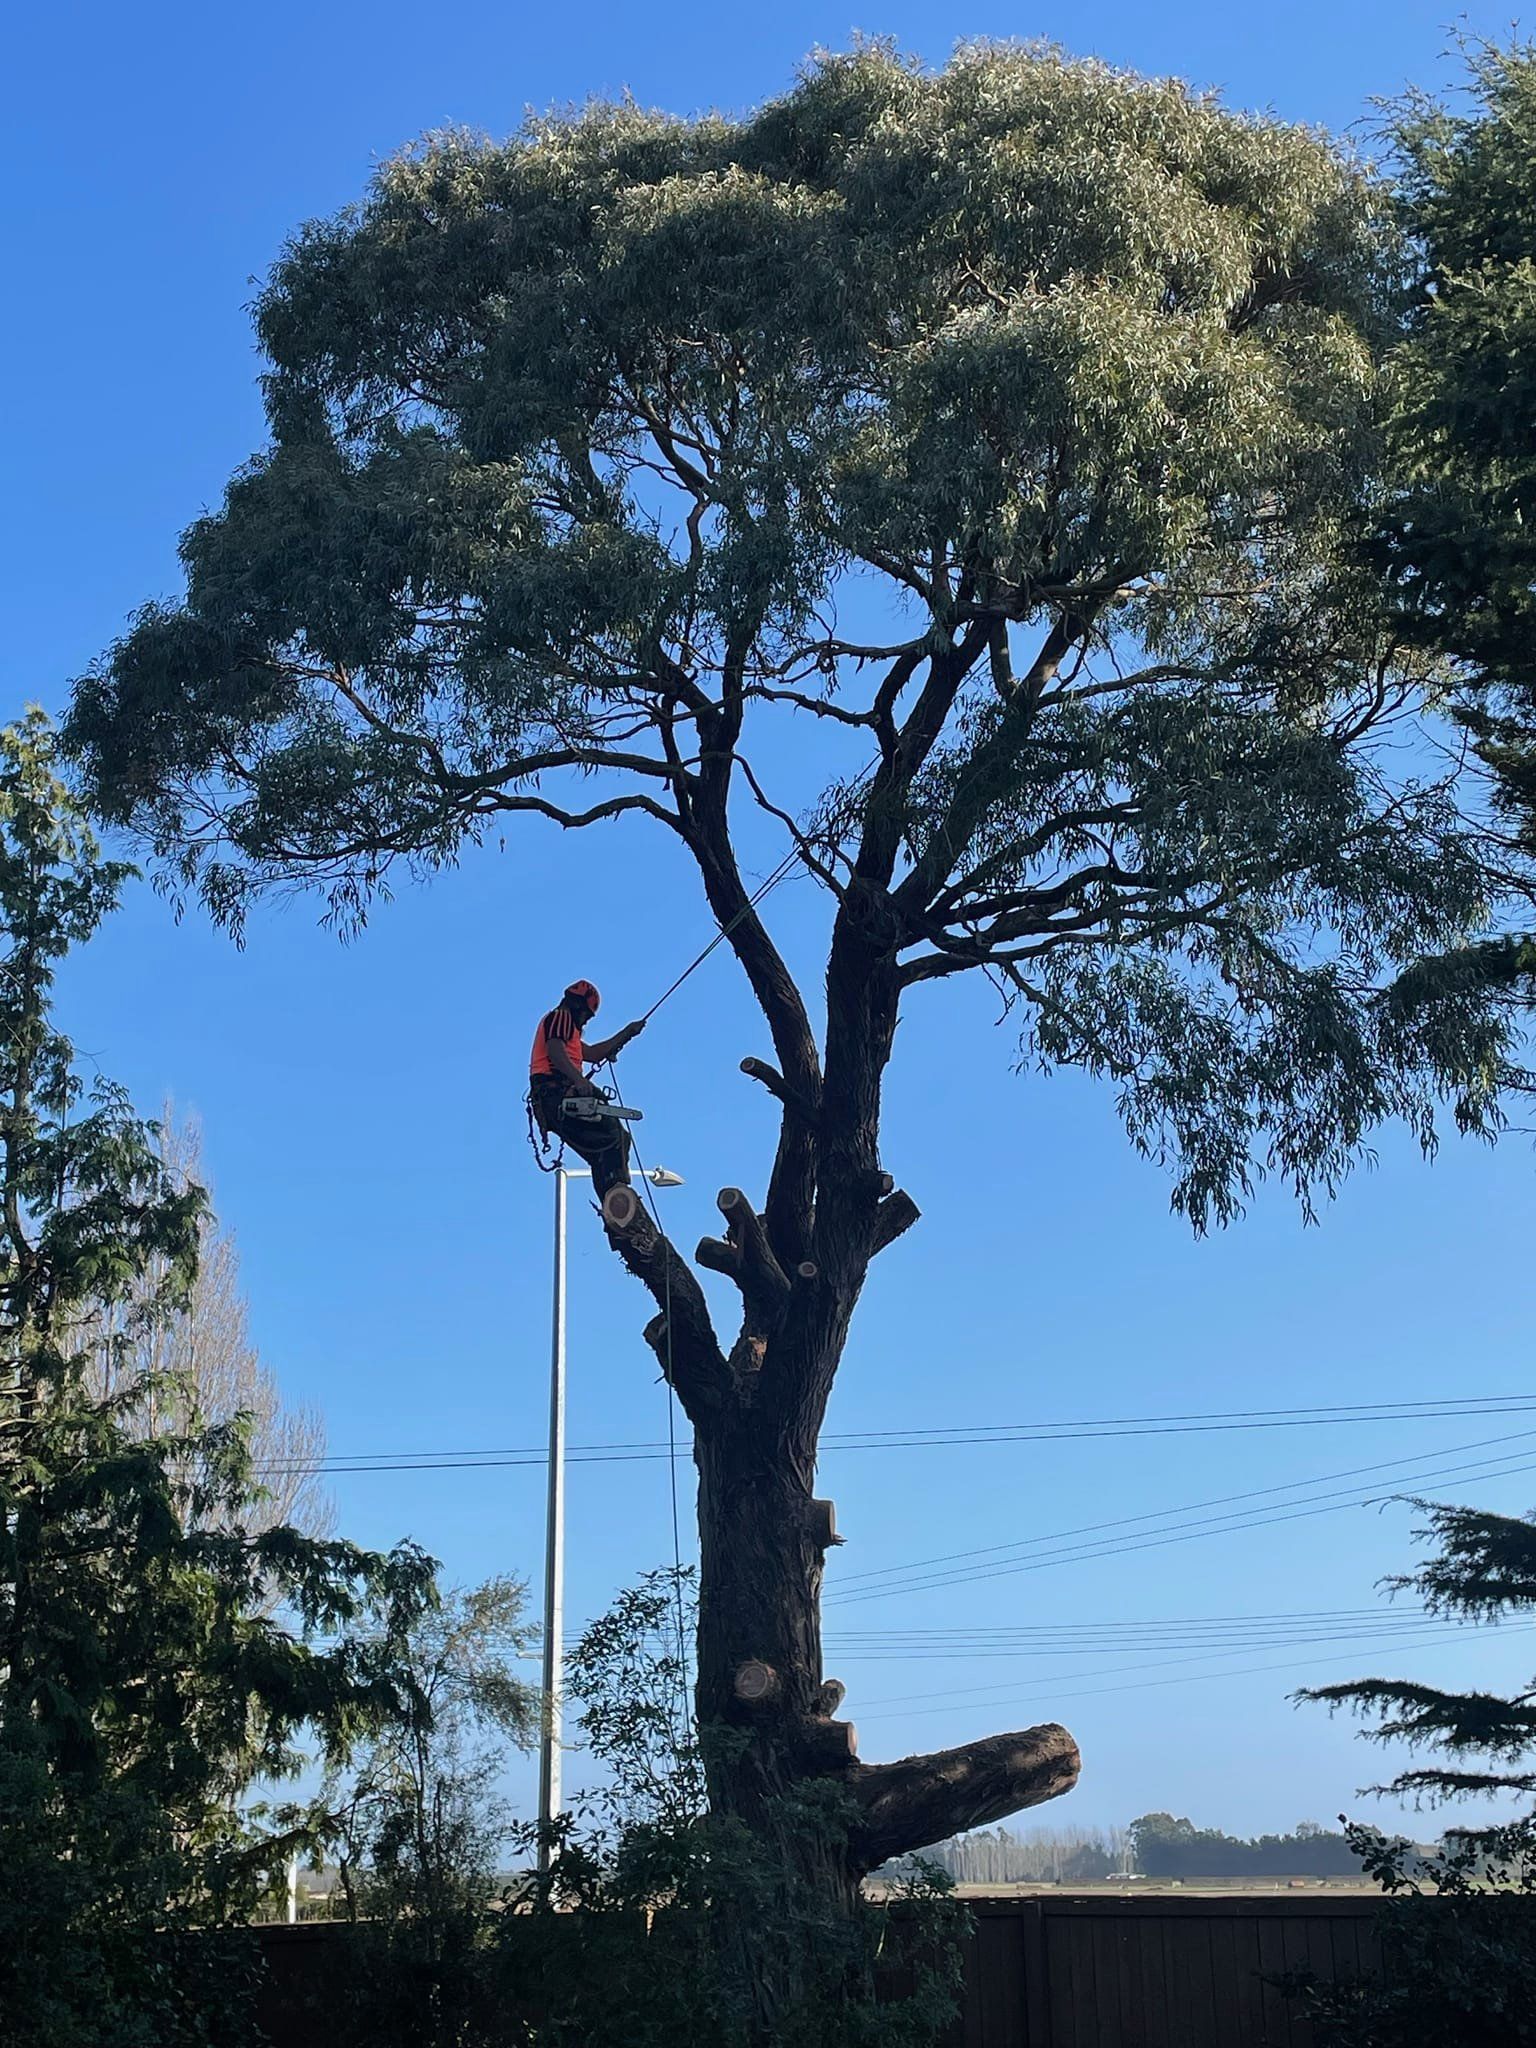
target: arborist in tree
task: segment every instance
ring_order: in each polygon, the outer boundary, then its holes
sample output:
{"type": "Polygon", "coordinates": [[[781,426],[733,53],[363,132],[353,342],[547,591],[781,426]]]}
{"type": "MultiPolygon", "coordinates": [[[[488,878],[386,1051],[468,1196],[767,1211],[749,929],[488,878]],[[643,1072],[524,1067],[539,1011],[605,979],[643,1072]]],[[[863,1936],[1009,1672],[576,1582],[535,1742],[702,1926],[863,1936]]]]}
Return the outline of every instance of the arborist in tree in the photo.
{"type": "Polygon", "coordinates": [[[544,1135],[571,1148],[591,1166],[594,1189],[600,1199],[612,1185],[628,1184],[629,1137],[620,1118],[582,1111],[582,1103],[602,1104],[607,1099],[584,1072],[588,1062],[597,1067],[614,1058],[645,1028],[643,1020],[631,1022],[609,1039],[585,1045],[581,1032],[600,1007],[600,993],[590,981],[578,979],[565,989],[560,1004],[545,1015],[537,1027],[531,1053],[529,1103],[532,1114],[544,1135]]]}

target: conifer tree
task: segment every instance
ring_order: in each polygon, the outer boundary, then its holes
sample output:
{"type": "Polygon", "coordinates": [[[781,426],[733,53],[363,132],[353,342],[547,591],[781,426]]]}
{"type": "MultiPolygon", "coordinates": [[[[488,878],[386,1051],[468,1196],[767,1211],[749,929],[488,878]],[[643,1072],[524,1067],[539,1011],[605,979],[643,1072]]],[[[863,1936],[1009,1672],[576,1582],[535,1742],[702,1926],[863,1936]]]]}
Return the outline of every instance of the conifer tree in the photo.
{"type": "Polygon", "coordinates": [[[5,2039],[63,2048],[132,2048],[237,2039],[240,1979],[227,1952],[176,1937],[239,1923],[310,1823],[296,1809],[281,1829],[253,1810],[258,1789],[290,1774],[302,1735],[338,1759],[365,1729],[416,1710],[395,1656],[406,1624],[431,1596],[431,1565],[409,1546],[384,1556],[254,1523],[259,1494],[240,1417],[204,1429],[176,1385],[160,1388],[181,1421],[173,1432],[139,1433],[128,1405],[153,1393],[141,1374],[117,1397],[93,1385],[103,1316],[130,1299],[144,1324],[176,1311],[194,1277],[203,1193],[169,1171],[155,1133],[110,1081],[82,1081],[74,1048],[52,1019],[57,966],[111,911],[127,870],[104,858],[57,773],[51,729],[38,713],[0,733],[0,1868],[0,2011],[5,2039]],[[347,1632],[329,1648],[310,1639],[318,1630],[347,1632]]]}

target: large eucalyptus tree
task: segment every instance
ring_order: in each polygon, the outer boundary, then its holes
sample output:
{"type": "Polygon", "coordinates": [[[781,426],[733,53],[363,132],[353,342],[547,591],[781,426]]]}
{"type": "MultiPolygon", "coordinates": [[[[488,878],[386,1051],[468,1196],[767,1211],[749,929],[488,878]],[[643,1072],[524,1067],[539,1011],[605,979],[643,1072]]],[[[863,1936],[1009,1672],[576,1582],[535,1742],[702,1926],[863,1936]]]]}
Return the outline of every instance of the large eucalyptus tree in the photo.
{"type": "Polygon", "coordinates": [[[77,692],[69,735],[100,813],[139,832],[226,921],[263,886],[310,882],[354,915],[395,864],[430,870],[516,814],[573,829],[644,819],[692,866],[760,1007],[775,1059],[743,1062],[782,1111],[774,1160],[720,1197],[728,1228],[698,1259],[740,1287],[740,1328],[721,1334],[691,1265],[620,1201],[608,1234],[658,1311],[646,1331],[694,1425],[702,1550],[697,1698],[717,1808],[784,1836],[800,1875],[843,1897],[880,1860],[1068,1790],[1079,1755],[1055,1724],[897,1762],[863,1762],[822,1667],[818,1597],[831,1517],[814,1496],[818,1429],[869,1267],[918,1217],[880,1153],[881,1089],[903,1000],[914,987],[985,973],[1008,995],[1032,1055],[1106,1076],[1137,1147],[1172,1164],[1176,1203],[1197,1228],[1230,1218],[1266,1169],[1310,1201],[1395,1117],[1430,1143],[1438,1104],[1475,1129],[1495,1119],[1504,1040],[1476,990],[1447,989],[1411,1013],[1378,997],[1406,963],[1484,928],[1484,884],[1429,746],[1435,659],[1396,640],[1345,537],[1378,483],[1378,367],[1398,321],[1398,251],[1372,180],[1322,136],[1046,50],[979,46],[933,74],[878,46],[815,61],[787,95],[745,118],[673,119],[620,104],[532,122],[505,144],[442,136],[386,165],[360,205],[295,237],[258,301],[272,441],[185,537],[186,599],[148,609],[77,692]],[[773,813],[829,901],[825,1008],[795,981],[737,858],[749,806],[773,813]],[[760,773],[763,735],[782,723],[824,793],[806,810],[760,773]],[[840,1787],[844,1828],[793,1840],[781,1817],[814,1781],[840,1787]]]}

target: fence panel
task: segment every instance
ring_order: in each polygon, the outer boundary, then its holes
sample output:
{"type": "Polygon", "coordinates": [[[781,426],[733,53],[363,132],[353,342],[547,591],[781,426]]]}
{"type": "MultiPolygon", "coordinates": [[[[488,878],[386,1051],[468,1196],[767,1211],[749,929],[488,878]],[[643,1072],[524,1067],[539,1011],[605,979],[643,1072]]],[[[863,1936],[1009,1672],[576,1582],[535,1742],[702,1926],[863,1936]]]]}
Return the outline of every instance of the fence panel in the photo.
{"type": "MultiPolygon", "coordinates": [[[[1308,1969],[1324,1980],[1347,1980],[1379,1967],[1376,1895],[1045,1894],[973,1900],[963,2011],[949,2035],[948,2048],[1313,2048],[1294,2006],[1267,1979],[1308,1969]]],[[[336,1948],[350,1933],[340,1922],[257,1929],[269,1970],[261,2017],[274,2048],[331,2048],[326,2006],[339,1980],[336,1948]]]]}

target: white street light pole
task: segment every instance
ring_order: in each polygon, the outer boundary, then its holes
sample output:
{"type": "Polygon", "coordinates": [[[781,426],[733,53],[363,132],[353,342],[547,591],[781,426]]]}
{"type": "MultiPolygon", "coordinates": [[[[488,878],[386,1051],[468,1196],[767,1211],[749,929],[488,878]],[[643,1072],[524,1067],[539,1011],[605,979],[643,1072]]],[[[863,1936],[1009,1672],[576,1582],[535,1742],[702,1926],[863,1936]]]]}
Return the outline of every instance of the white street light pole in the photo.
{"type": "MultiPolygon", "coordinates": [[[[562,1809],[561,1774],[565,1504],[566,1284],[567,1182],[592,1178],[587,1168],[568,1168],[562,1163],[555,1168],[555,1201],[551,1370],[542,1659],[542,1696],[539,1789],[539,1870],[547,1875],[552,1863],[551,1824],[562,1809]]],[[[683,1186],[682,1177],[660,1167],[647,1170],[644,1177],[658,1188],[683,1186]]]]}

